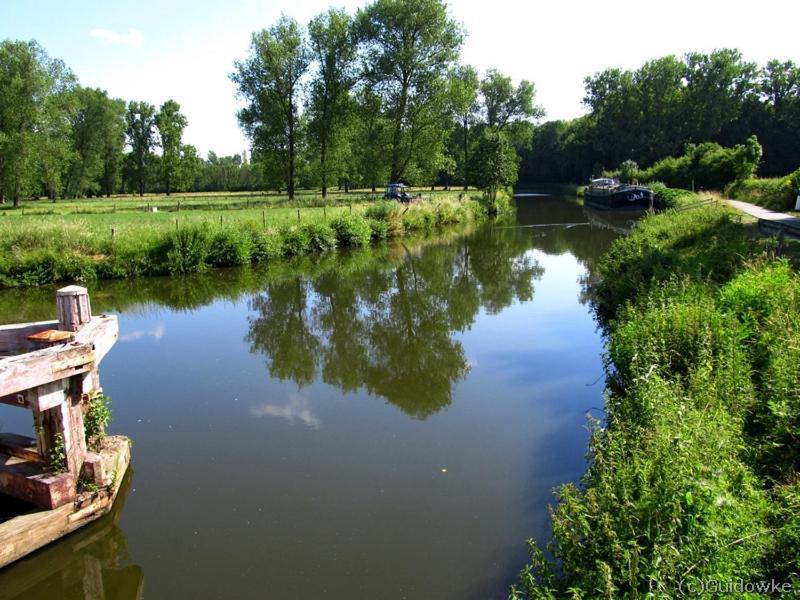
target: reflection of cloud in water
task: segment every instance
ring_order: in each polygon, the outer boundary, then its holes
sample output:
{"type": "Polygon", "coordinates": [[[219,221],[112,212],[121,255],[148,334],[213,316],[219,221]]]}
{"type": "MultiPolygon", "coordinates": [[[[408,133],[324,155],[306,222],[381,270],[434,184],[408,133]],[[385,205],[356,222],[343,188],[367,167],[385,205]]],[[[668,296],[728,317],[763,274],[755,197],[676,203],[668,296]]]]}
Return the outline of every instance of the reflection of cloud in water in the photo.
{"type": "Polygon", "coordinates": [[[165,328],[162,324],[150,330],[136,330],[119,336],[119,342],[127,342],[136,341],[148,337],[152,337],[155,341],[159,341],[165,335],[165,328]]]}
{"type": "Polygon", "coordinates": [[[263,403],[255,406],[251,409],[251,414],[256,417],[262,417],[267,416],[283,418],[291,422],[298,420],[307,426],[316,429],[320,427],[321,423],[320,419],[313,415],[307,398],[299,394],[292,394],[289,399],[288,403],[282,405],[278,404],[263,403]]]}

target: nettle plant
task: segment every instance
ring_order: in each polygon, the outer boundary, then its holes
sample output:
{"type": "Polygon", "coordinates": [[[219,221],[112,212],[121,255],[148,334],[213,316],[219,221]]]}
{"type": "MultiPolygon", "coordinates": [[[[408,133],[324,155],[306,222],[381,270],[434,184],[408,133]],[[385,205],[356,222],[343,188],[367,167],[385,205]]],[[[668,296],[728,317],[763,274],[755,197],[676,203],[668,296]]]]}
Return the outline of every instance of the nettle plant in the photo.
{"type": "Polygon", "coordinates": [[[84,427],[87,444],[91,450],[97,450],[105,436],[105,429],[111,419],[112,415],[110,405],[111,399],[100,392],[89,397],[88,409],[84,417],[84,427]]]}

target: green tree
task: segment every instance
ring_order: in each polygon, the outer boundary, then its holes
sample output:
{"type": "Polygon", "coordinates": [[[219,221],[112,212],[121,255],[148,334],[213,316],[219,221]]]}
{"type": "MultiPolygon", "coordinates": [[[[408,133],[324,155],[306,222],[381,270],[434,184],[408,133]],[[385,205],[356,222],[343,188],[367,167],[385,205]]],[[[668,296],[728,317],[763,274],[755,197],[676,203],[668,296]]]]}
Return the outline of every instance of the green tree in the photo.
{"type": "Polygon", "coordinates": [[[356,64],[356,46],[354,42],[351,19],[344,10],[331,8],[327,12],[313,18],[308,26],[311,56],[317,67],[310,85],[309,122],[312,144],[318,154],[320,180],[322,196],[326,198],[331,167],[331,157],[340,154],[346,138],[343,130],[352,106],[350,91],[357,81],[356,64]]]}
{"type": "Polygon", "coordinates": [[[162,154],[160,164],[160,174],[167,195],[170,195],[174,183],[178,177],[178,173],[180,168],[183,130],[189,124],[186,118],[180,111],[180,105],[175,101],[171,99],[163,103],[154,119],[161,140],[162,154]]]}
{"type": "Polygon", "coordinates": [[[461,159],[456,163],[461,172],[464,190],[468,190],[469,180],[469,150],[470,144],[469,133],[477,118],[479,81],[478,74],[474,67],[467,65],[465,66],[458,66],[451,70],[448,78],[450,103],[458,126],[455,131],[458,139],[457,144],[460,148],[460,152],[453,152],[461,159]]]}
{"type": "Polygon", "coordinates": [[[70,115],[71,146],[73,151],[66,173],[64,191],[66,196],[73,197],[98,193],[101,189],[105,189],[104,180],[108,153],[115,157],[117,161],[124,143],[124,114],[120,108],[120,101],[109,99],[105,90],[77,87],[73,92],[75,106],[70,115]]]}
{"type": "Polygon", "coordinates": [[[40,182],[46,194],[54,203],[58,195],[63,195],[66,171],[75,154],[71,141],[71,127],[70,116],[75,110],[75,98],[73,92],[75,78],[61,60],[51,60],[47,66],[49,78],[52,83],[50,93],[44,98],[42,117],[36,132],[36,143],[40,182]]]}
{"type": "Polygon", "coordinates": [[[759,87],[760,92],[765,96],[767,103],[779,110],[786,99],[800,97],[800,68],[791,60],[782,62],[774,59],[769,61],[760,74],[759,87]]]}
{"type": "Polygon", "coordinates": [[[441,0],[377,0],[358,13],[357,20],[364,47],[364,74],[369,84],[382,97],[387,116],[391,122],[391,131],[388,143],[390,161],[389,178],[394,181],[402,179],[418,156],[431,151],[419,142],[429,129],[441,127],[440,113],[446,108],[444,79],[448,70],[458,58],[463,37],[460,26],[448,16],[446,6],[441,0]]]}
{"type": "Polygon", "coordinates": [[[762,148],[756,136],[752,134],[743,145],[737,145],[734,150],[733,157],[733,169],[736,180],[744,180],[753,177],[760,163],[763,153],[762,148]]]}
{"type": "Polygon", "coordinates": [[[64,105],[52,100],[53,93],[65,92],[68,72],[61,70],[63,64],[50,59],[42,48],[34,41],[28,42],[5,40],[0,45],[0,201],[10,196],[15,206],[19,206],[20,197],[37,192],[42,177],[44,161],[53,166],[57,162],[44,155],[50,151],[60,151],[64,147],[51,144],[54,131],[62,124],[60,112],[64,105]]]}
{"type": "Polygon", "coordinates": [[[300,132],[300,102],[301,80],[309,66],[310,54],[300,26],[292,19],[282,16],[272,28],[252,34],[249,59],[235,62],[235,72],[231,74],[232,81],[236,84],[239,95],[248,105],[238,113],[239,122],[252,142],[254,151],[262,156],[270,174],[274,175],[276,170],[282,172],[290,200],[294,198],[295,182],[295,161],[300,132]]]}
{"type": "Polygon", "coordinates": [[[629,159],[624,161],[619,165],[618,170],[620,174],[620,180],[625,183],[631,183],[636,176],[639,170],[637,163],[629,159]]]}
{"type": "Polygon", "coordinates": [[[473,153],[471,171],[477,186],[484,191],[491,206],[495,206],[497,199],[497,193],[499,189],[516,183],[519,169],[519,157],[504,135],[491,129],[486,129],[479,139],[473,153]]]}
{"type": "Polygon", "coordinates": [[[182,145],[180,149],[180,155],[174,179],[177,189],[181,191],[188,191],[192,189],[202,169],[202,160],[199,156],[195,147],[191,145],[182,145]]]}
{"type": "Polygon", "coordinates": [[[353,158],[355,165],[354,169],[359,179],[375,193],[377,187],[377,183],[389,177],[389,166],[387,158],[387,149],[391,125],[383,109],[383,99],[366,85],[356,96],[355,117],[353,121],[352,136],[353,158]]]}
{"type": "Polygon", "coordinates": [[[503,75],[491,68],[480,82],[480,90],[484,105],[486,124],[490,127],[500,131],[518,121],[528,121],[542,117],[544,113],[542,108],[534,104],[535,89],[533,83],[523,79],[515,89],[510,77],[503,75]]]}
{"type": "Polygon", "coordinates": [[[124,100],[118,99],[110,99],[106,104],[107,115],[104,120],[105,126],[104,130],[102,156],[102,172],[100,180],[100,192],[108,196],[117,191],[121,184],[124,156],[123,152],[125,141],[126,119],[125,121],[126,107],[124,100]]]}
{"type": "Polygon", "coordinates": [[[126,116],[126,129],[127,141],[131,148],[131,174],[138,189],[140,196],[144,195],[149,166],[152,164],[152,150],[156,146],[155,127],[155,107],[145,102],[132,102],[128,104],[126,116]]]}
{"type": "Polygon", "coordinates": [[[740,113],[747,99],[756,93],[758,69],[755,64],[743,61],[740,51],[733,49],[719,49],[710,54],[690,53],[685,56],[686,69],[684,77],[686,82],[685,119],[689,127],[692,142],[718,141],[724,145],[732,145],[735,141],[727,132],[740,113]]]}

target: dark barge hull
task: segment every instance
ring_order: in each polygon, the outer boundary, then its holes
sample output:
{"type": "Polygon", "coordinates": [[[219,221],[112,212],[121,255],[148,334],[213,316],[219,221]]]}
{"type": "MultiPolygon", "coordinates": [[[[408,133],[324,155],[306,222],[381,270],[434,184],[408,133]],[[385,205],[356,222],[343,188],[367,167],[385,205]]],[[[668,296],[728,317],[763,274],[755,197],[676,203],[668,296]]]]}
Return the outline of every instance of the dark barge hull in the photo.
{"type": "Polygon", "coordinates": [[[615,209],[616,210],[645,210],[651,207],[653,203],[653,198],[652,191],[646,188],[638,187],[633,187],[606,192],[592,192],[587,188],[584,194],[584,203],[588,206],[603,210],[615,209]]]}

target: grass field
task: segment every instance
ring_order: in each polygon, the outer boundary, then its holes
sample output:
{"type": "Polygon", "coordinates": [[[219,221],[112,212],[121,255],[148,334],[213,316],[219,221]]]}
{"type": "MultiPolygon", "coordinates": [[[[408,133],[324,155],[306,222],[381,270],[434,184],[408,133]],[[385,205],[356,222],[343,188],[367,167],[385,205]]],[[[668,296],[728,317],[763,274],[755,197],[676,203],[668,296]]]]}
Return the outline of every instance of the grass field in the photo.
{"type": "MultiPolygon", "coordinates": [[[[149,208],[155,207],[161,212],[184,212],[190,210],[224,210],[294,208],[302,208],[349,205],[376,201],[382,199],[382,189],[375,193],[365,189],[346,192],[330,190],[324,199],[319,190],[297,190],[293,200],[289,200],[288,196],[274,192],[228,192],[174,193],[169,196],[162,194],[126,195],[72,200],[26,199],[21,201],[20,207],[16,208],[10,203],[0,205],[0,215],[52,215],[144,212],[149,208]]],[[[413,196],[421,196],[422,200],[458,199],[462,191],[454,188],[448,191],[441,188],[432,191],[428,188],[408,188],[413,196]]],[[[477,193],[474,189],[467,193],[477,193]]]]}
{"type": "Polygon", "coordinates": [[[359,246],[412,232],[427,232],[439,226],[472,220],[481,212],[476,200],[463,199],[461,191],[412,191],[421,196],[407,207],[364,192],[332,193],[324,201],[318,192],[302,192],[293,200],[276,194],[196,194],[165,196],[120,196],[109,198],[56,201],[28,200],[18,208],[0,207],[0,286],[31,285],[69,280],[85,280],[201,271],[210,266],[230,266],[262,261],[276,257],[329,250],[339,246],[359,246]]]}

